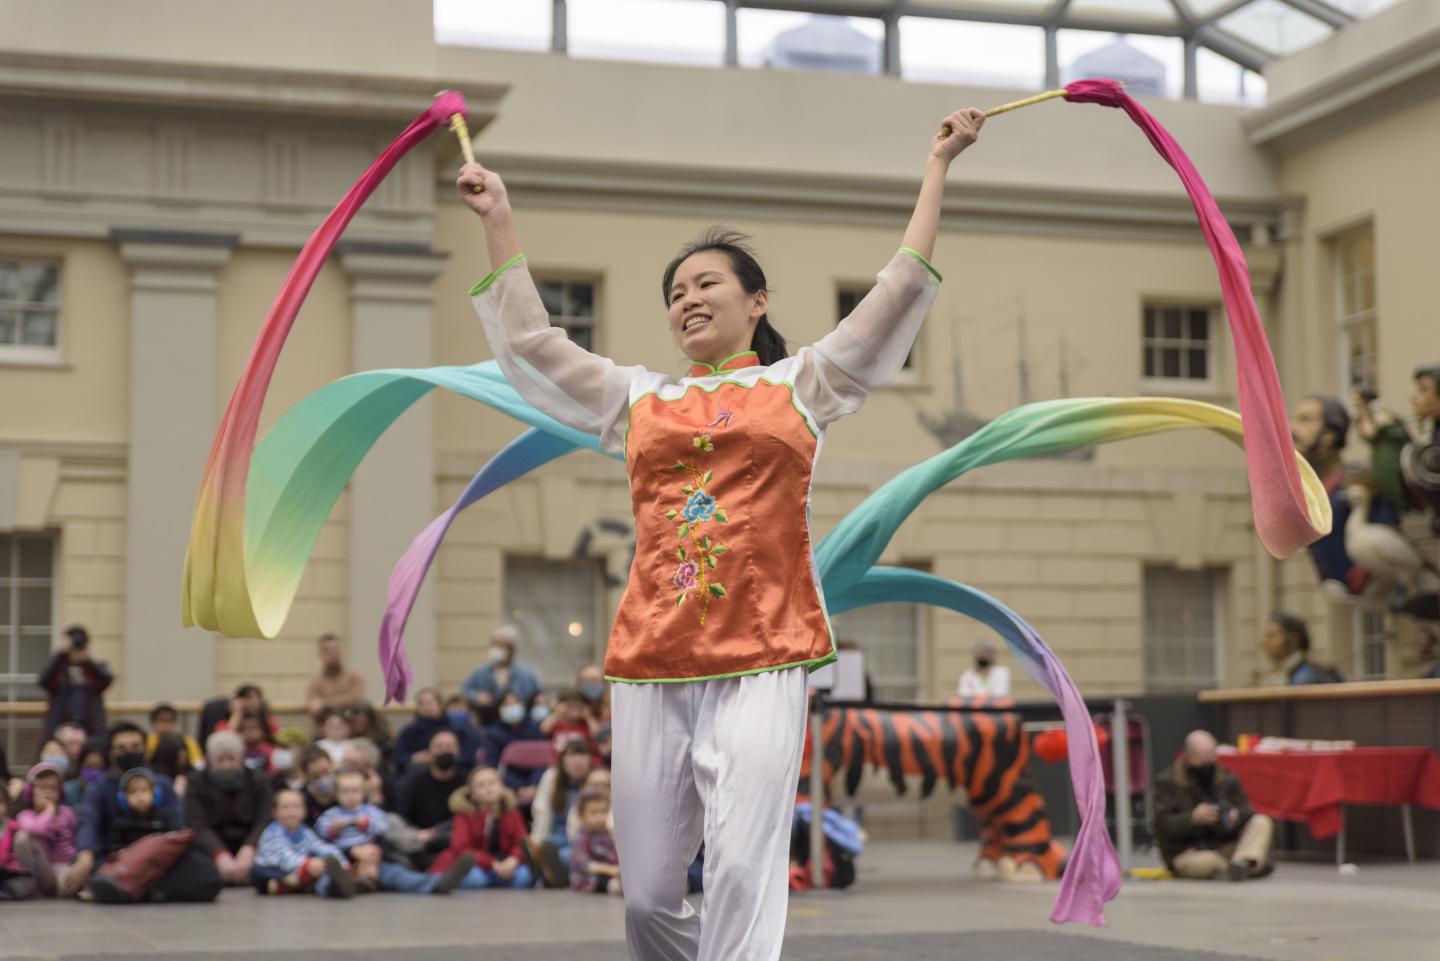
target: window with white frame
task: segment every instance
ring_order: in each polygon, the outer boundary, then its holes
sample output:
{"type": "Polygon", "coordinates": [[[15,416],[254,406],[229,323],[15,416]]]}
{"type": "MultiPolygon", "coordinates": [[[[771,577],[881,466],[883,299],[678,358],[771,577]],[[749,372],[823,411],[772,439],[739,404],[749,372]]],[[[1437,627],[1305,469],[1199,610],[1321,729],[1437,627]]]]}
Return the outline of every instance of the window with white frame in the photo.
{"type": "Polygon", "coordinates": [[[1146,380],[1186,381],[1202,384],[1213,383],[1214,363],[1213,351],[1216,307],[1203,304],[1147,303],[1143,306],[1142,329],[1142,354],[1143,376],[1146,380]]]}
{"type": "Polygon", "coordinates": [[[1374,390],[1377,383],[1378,353],[1378,323],[1377,319],[1373,228],[1367,225],[1336,237],[1331,241],[1334,307],[1340,347],[1342,396],[1348,396],[1352,389],[1374,390]]]}
{"type": "Polygon", "coordinates": [[[41,693],[34,680],[50,655],[54,630],[55,568],[55,537],[41,533],[32,534],[4,533],[0,535],[0,672],[4,673],[11,691],[10,700],[39,698],[41,693]]]}
{"type": "Polygon", "coordinates": [[[504,563],[503,599],[506,616],[523,635],[515,658],[534,670],[547,688],[573,684],[576,671],[585,663],[601,657],[608,627],[604,619],[604,564],[600,558],[549,559],[521,556],[506,556],[504,563]]]}
{"type": "Polygon", "coordinates": [[[1146,566],[1144,573],[1144,623],[1145,679],[1147,692],[1180,692],[1216,687],[1218,680],[1221,572],[1214,570],[1193,571],[1163,566],[1146,566]]]}
{"type": "Polygon", "coordinates": [[[921,696],[920,669],[923,645],[921,608],[917,604],[893,603],[862,607],[832,617],[832,627],[838,641],[854,642],[863,651],[865,672],[873,685],[874,699],[880,702],[916,702],[921,696]]]}
{"type": "Polygon", "coordinates": [[[593,281],[572,279],[542,279],[537,282],[537,287],[550,318],[551,324],[564,329],[571,341],[586,350],[595,350],[595,321],[596,285],[593,281]]]}
{"type": "MultiPolygon", "coordinates": [[[[837,290],[837,309],[836,320],[837,324],[849,316],[868,293],[871,288],[858,286],[841,285],[837,290]]],[[[914,375],[915,351],[913,347],[906,357],[902,366],[901,381],[914,375]]]]}
{"type": "Polygon", "coordinates": [[[59,266],[53,263],[0,258],[0,356],[9,359],[52,360],[58,358],[59,336],[59,266]]]}

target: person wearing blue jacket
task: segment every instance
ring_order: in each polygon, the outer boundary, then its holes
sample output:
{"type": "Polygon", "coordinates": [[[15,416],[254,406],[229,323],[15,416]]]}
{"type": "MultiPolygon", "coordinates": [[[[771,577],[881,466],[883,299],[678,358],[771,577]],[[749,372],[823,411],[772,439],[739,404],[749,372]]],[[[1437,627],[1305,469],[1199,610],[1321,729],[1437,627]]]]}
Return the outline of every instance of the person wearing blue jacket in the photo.
{"type": "Polygon", "coordinates": [[[224,885],[214,861],[191,843],[163,876],[142,892],[122,891],[108,880],[102,867],[108,855],[122,858],[129,844],[148,834],[184,826],[184,811],[171,781],[163,776],[146,771],[126,780],[127,775],[144,766],[145,731],[130,722],[118,722],[109,729],[107,744],[112,767],[105,777],[91,783],[83,794],[76,834],[77,858],[62,878],[62,891],[71,896],[87,889],[96,900],[121,902],[138,900],[161,901],[213,901],[224,885]],[[150,784],[149,807],[130,799],[126,787],[138,798],[138,781],[150,784]],[[139,830],[140,822],[153,822],[154,830],[139,830]]]}
{"type": "Polygon", "coordinates": [[[487,709],[492,712],[507,692],[514,692],[523,703],[529,704],[542,689],[537,677],[530,669],[514,660],[520,632],[512,625],[501,625],[492,633],[489,662],[474,670],[465,681],[461,691],[468,701],[482,712],[482,723],[489,723],[491,719],[483,714],[487,709]]]}

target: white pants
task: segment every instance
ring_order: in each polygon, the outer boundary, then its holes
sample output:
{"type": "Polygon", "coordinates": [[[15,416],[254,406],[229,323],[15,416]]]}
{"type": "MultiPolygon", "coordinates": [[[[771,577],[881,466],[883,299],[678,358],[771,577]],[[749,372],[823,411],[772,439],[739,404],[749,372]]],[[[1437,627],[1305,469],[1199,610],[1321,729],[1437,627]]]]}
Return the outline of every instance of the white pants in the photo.
{"type": "Polygon", "coordinates": [[[613,790],[616,840],[624,884],[627,939],[633,961],[775,961],[779,958],[788,907],[788,856],[792,819],[806,723],[806,669],[793,668],[741,677],[681,683],[617,683],[612,686],[613,790]],[[687,871],[704,839],[705,851],[702,913],[684,901],[687,871]]]}

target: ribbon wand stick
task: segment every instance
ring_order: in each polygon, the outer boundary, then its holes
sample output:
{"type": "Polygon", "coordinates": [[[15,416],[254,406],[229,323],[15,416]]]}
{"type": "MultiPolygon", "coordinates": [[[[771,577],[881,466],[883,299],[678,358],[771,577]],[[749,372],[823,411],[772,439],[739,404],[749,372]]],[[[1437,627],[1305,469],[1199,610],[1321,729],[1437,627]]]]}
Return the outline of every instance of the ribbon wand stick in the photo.
{"type": "MultiPolygon", "coordinates": [[[[462,113],[457,112],[450,117],[449,129],[456,134],[465,163],[471,164],[476,162],[471,137],[465,117],[462,113]]],[[[475,194],[483,192],[483,186],[476,185],[474,189],[475,194]]]]}
{"type": "MultiPolygon", "coordinates": [[[[1059,88],[1051,90],[1026,98],[997,106],[986,110],[984,114],[987,118],[1051,99],[1065,96],[1069,88],[1059,88]]],[[[950,126],[946,124],[941,127],[940,136],[949,136],[951,132],[950,126]]]]}

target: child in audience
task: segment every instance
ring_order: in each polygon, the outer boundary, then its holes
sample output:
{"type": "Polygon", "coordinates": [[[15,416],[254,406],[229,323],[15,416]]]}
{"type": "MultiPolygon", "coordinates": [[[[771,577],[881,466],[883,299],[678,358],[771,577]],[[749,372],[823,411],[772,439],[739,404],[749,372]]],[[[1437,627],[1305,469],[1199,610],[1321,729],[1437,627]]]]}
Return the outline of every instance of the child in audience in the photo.
{"type": "Polygon", "coordinates": [[[348,899],[355,894],[355,883],[346,870],[348,865],[344,853],[337,847],[323,840],[305,822],[306,801],[299,792],[286,788],[276,793],[273,804],[273,820],[262,833],[251,875],[252,882],[259,893],[282,894],[312,891],[317,895],[348,899]]]}
{"type": "Polygon", "coordinates": [[[105,779],[110,763],[108,749],[104,738],[87,740],[80,752],[78,760],[79,767],[78,775],[67,782],[65,786],[65,805],[78,809],[89,784],[105,779]]]}
{"type": "Polygon", "coordinates": [[[306,749],[300,762],[305,779],[303,795],[306,807],[306,822],[313,825],[324,812],[335,803],[335,787],[334,764],[329,755],[322,749],[313,746],[306,749]]]}
{"type": "Polygon", "coordinates": [[[596,755],[598,764],[608,769],[611,765],[612,731],[611,724],[607,722],[600,725],[595,732],[596,755]]]}
{"type": "Polygon", "coordinates": [[[573,842],[573,848],[569,866],[571,890],[583,893],[605,893],[622,896],[621,875],[615,843],[609,824],[611,808],[609,795],[595,793],[582,793],[576,804],[581,822],[581,827],[573,842]]]}
{"type": "Polygon", "coordinates": [[[153,758],[158,740],[162,735],[173,734],[182,738],[191,769],[203,766],[205,758],[200,746],[193,738],[182,733],[179,728],[179,717],[177,709],[169,703],[161,702],[153,707],[149,714],[150,731],[147,735],[146,746],[147,757],[153,758]]]}
{"type": "MultiPolygon", "coordinates": [[[[591,795],[599,795],[611,799],[612,778],[610,770],[604,767],[595,767],[586,775],[581,785],[580,796],[591,795]]],[[[567,835],[572,838],[576,838],[582,827],[581,814],[578,803],[571,807],[567,820],[567,835]]],[[[607,817],[607,827],[612,833],[614,828],[613,805],[607,817]]]]}
{"type": "Polygon", "coordinates": [[[351,724],[342,710],[332,708],[325,711],[322,716],[321,723],[322,737],[315,742],[314,746],[323,750],[329,755],[333,763],[338,766],[352,736],[351,724]]]}
{"type": "Polygon", "coordinates": [[[593,754],[592,725],[587,700],[575,689],[565,689],[560,692],[553,710],[539,725],[541,731],[551,742],[557,756],[571,739],[583,739],[593,754]]]}
{"type": "Polygon", "coordinates": [[[35,879],[37,892],[45,896],[54,896],[58,889],[57,875],[75,859],[75,835],[77,820],[75,811],[62,803],[63,784],[60,770],[49,762],[42,762],[31,769],[27,775],[23,809],[18,812],[16,820],[20,833],[16,838],[15,857],[26,872],[35,879]]]}
{"type": "Polygon", "coordinates": [[[457,887],[475,865],[475,858],[468,852],[461,854],[441,873],[425,873],[411,870],[383,859],[382,842],[389,828],[387,814],[365,800],[366,786],[364,773],[346,769],[336,776],[336,805],[330,808],[320,817],[315,830],[320,837],[338,847],[354,865],[358,889],[446,894],[457,887]]]}
{"type": "Polygon", "coordinates": [[[237,732],[245,745],[244,763],[247,768],[259,771],[267,776],[273,774],[271,759],[275,748],[259,714],[246,712],[239,718],[237,732]]]}
{"type": "Polygon", "coordinates": [[[352,705],[348,713],[351,730],[351,741],[362,740],[372,742],[378,749],[382,760],[379,766],[388,770],[388,763],[383,760],[388,757],[392,749],[394,738],[385,719],[370,702],[362,701],[352,705]]]}
{"type": "MultiPolygon", "coordinates": [[[[71,761],[62,743],[57,739],[51,738],[41,744],[36,754],[35,764],[47,764],[55,768],[61,775],[63,788],[63,780],[73,774],[71,761]]],[[[0,785],[7,785],[12,802],[19,801],[28,789],[26,778],[11,777],[7,768],[0,767],[0,785]]],[[[3,758],[3,748],[0,748],[0,758],[3,758]]]]}
{"type": "Polygon", "coordinates": [[[10,814],[11,799],[8,789],[0,784],[0,897],[18,900],[28,896],[33,886],[24,869],[16,858],[16,840],[19,835],[17,822],[10,814]]]}
{"type": "Polygon", "coordinates": [[[539,783],[532,808],[532,823],[529,839],[529,848],[532,858],[539,864],[546,888],[569,888],[568,864],[572,853],[568,828],[568,816],[580,792],[581,785],[593,766],[593,757],[585,740],[573,739],[566,743],[555,766],[546,771],[539,783]]]}
{"type": "Polygon", "coordinates": [[[183,825],[171,803],[158,800],[155,775],[146,768],[134,768],[121,776],[119,788],[123,801],[116,816],[111,819],[103,844],[103,854],[107,857],[129,846],[147,835],[179,830],[183,825]]]}
{"type": "Polygon", "coordinates": [[[512,796],[503,786],[499,774],[494,768],[481,767],[475,769],[467,780],[467,795],[456,802],[458,809],[453,818],[450,846],[437,857],[429,870],[433,873],[448,872],[453,864],[467,854],[473,855],[474,866],[459,884],[466,889],[495,887],[528,888],[534,882],[530,870],[524,862],[524,824],[512,796]]]}
{"type": "Polygon", "coordinates": [[[175,786],[177,794],[183,797],[186,792],[186,783],[192,768],[187,747],[181,736],[175,733],[165,733],[154,739],[152,748],[148,749],[147,758],[147,766],[155,772],[169,778],[175,786]]]}

